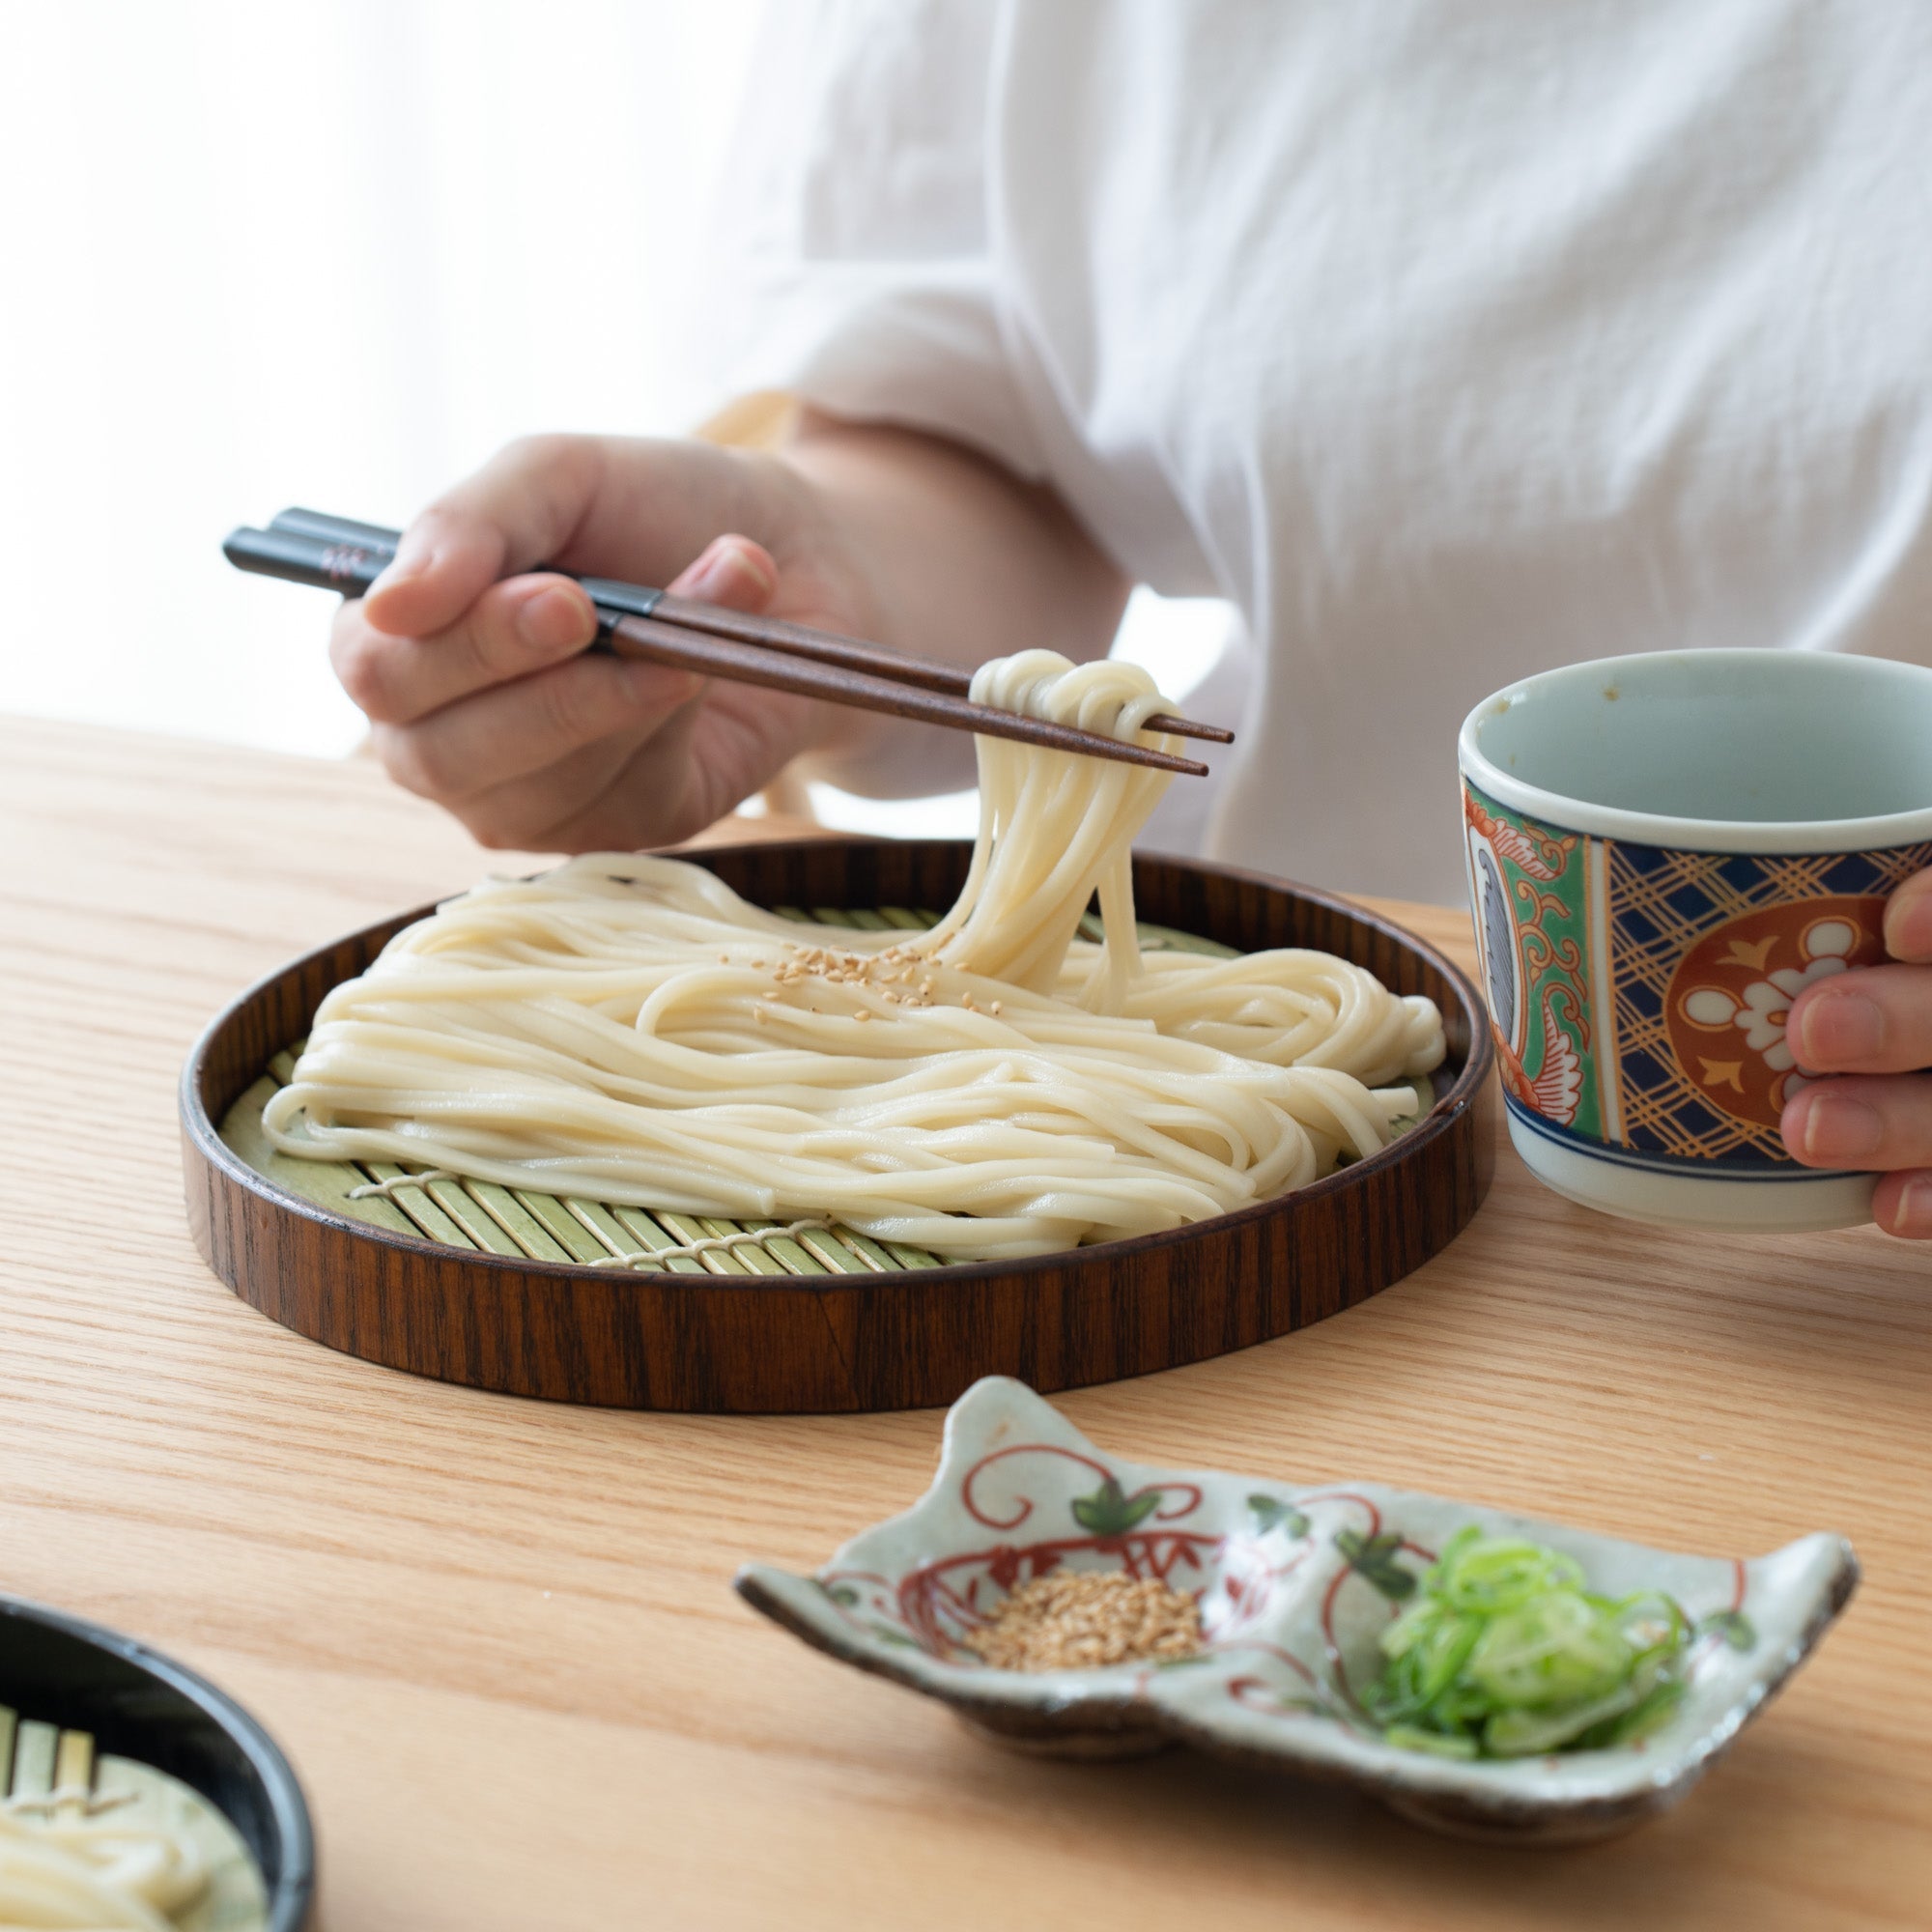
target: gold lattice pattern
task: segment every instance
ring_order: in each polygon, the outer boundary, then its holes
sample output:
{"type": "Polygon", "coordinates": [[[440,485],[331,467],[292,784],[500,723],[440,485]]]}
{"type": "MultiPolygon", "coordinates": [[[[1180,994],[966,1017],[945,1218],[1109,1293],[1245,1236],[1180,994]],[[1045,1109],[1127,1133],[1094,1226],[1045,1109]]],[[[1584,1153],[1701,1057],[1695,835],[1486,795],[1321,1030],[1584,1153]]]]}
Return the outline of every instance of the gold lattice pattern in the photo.
{"type": "Polygon", "coordinates": [[[1932,843],[1880,854],[1737,855],[1684,852],[1607,840],[1611,970],[1626,1143],[1636,1149],[1690,1158],[1744,1157],[1748,1161],[1785,1159],[1776,1129],[1732,1116],[1711,1102],[1682,1066],[1665,1030],[1666,998],[1673,973],[1696,939],[1739,917],[1768,907],[1839,895],[1885,895],[1932,860],[1932,843]]]}

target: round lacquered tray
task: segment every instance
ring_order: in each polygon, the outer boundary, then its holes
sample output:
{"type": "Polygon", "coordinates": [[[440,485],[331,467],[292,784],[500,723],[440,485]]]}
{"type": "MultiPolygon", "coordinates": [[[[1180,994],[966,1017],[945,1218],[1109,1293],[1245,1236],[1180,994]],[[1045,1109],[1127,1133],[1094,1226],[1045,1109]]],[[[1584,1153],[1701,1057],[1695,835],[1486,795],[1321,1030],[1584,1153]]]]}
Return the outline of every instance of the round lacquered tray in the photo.
{"type": "MultiPolygon", "coordinates": [[[[362,971],[419,907],[301,957],[245,993],[203,1036],[185,1069],[181,1097],[186,1203],[197,1245],[215,1272],[256,1308],[305,1336],[380,1364],[499,1391],[607,1406],[719,1412],[809,1412],[944,1406],[982,1375],[1005,1373],[1046,1392],[1157,1371],[1252,1345],[1338,1313],[1416,1268],[1465,1227],[1490,1186],[1494,1151],[1492,1048],[1476,990],[1439,952],[1398,927],[1329,895],[1214,866],[1137,856],[1134,894],[1143,921],[1241,952],[1287,946],[1318,947],[1371,969],[1395,992],[1428,994],[1442,1009],[1450,1050],[1428,1115],[1383,1151],[1302,1190],[1183,1229],[1020,1261],[946,1264],[855,1240],[830,1272],[809,1254],[762,1262],[753,1273],[736,1253],[683,1273],[599,1265],[566,1256],[601,1234],[596,1204],[571,1204],[578,1221],[500,1191],[418,1189],[415,1221],[384,1206],[384,1226],[327,1197],[315,1163],[262,1158],[243,1133],[250,1098],[335,984],[362,971]]],[[[880,909],[948,906],[967,874],[969,842],[828,839],[719,848],[690,855],[757,904],[870,923],[880,909]]]]}

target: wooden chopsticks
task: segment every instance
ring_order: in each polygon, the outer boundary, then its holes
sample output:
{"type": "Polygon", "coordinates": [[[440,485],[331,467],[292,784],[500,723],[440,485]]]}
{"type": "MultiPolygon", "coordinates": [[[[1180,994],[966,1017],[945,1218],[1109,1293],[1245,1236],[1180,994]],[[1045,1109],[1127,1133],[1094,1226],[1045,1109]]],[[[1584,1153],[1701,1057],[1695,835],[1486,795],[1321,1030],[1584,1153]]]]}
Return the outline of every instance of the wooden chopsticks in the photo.
{"type": "MultiPolygon", "coordinates": [[[[1205,765],[1144,746],[972,702],[969,671],[883,646],[774,619],[749,615],[611,580],[579,578],[602,619],[600,641],[621,654],[714,676],[971,731],[1192,775],[1206,775],[1205,765]]],[[[229,560],[241,569],[356,594],[367,589],[393,556],[399,532],[295,507],[279,514],[266,530],[238,528],[223,545],[229,560]]],[[[1224,728],[1162,715],[1148,721],[1144,728],[1226,743],[1234,737],[1224,728]]]]}
{"type": "MultiPolygon", "coordinates": [[[[894,648],[779,620],[747,614],[611,580],[577,578],[592,591],[593,602],[633,615],[649,616],[696,630],[965,696],[970,693],[972,671],[894,648]]],[[[318,537],[329,542],[360,547],[392,557],[400,536],[398,531],[295,507],[283,511],[270,522],[270,529],[318,537]]],[[[1145,721],[1147,730],[1226,744],[1234,742],[1234,732],[1223,727],[1160,713],[1145,721]]]]}

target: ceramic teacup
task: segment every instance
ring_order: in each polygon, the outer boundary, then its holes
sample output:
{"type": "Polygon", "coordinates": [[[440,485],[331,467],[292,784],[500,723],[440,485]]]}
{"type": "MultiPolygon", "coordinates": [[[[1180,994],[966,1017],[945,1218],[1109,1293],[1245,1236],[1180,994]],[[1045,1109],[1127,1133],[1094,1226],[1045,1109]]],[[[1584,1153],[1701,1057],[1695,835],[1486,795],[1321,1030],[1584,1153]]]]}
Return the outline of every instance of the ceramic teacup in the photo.
{"type": "Polygon", "coordinates": [[[1932,860],[1932,669],[1870,658],[1764,650],[1676,651],[1596,661],[1529,677],[1484,701],[1463,724],[1459,747],[1473,916],[1514,1145],[1535,1175],[1563,1196],[1612,1213],[1678,1226],[1799,1231],[1866,1221],[1875,1176],[1807,1170],[1790,1159],[1777,1131],[1781,1107],[1804,1079],[1784,1031],[1790,1002],[1812,981],[1885,958],[1881,927],[1887,895],[1932,860]]]}

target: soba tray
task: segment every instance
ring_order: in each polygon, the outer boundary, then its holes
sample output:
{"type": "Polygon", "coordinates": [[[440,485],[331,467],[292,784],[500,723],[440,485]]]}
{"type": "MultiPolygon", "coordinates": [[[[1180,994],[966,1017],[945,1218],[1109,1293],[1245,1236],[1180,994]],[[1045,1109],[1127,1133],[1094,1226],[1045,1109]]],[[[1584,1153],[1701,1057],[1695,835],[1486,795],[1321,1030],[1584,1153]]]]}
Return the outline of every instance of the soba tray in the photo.
{"type": "MultiPolygon", "coordinates": [[[[1335,897],[1223,867],[1137,855],[1133,882],[1147,944],[1217,952],[1312,946],[1368,968],[1395,992],[1428,994],[1442,1009],[1449,1050],[1426,1115],[1384,1150],[1303,1189],[1186,1228],[1017,1261],[951,1263],[850,1232],[767,1237],[765,1229],[456,1180],[423,1179],[385,1164],[316,1163],[278,1155],[262,1136],[260,1115],[327,990],[360,972],[425,906],[375,924],[294,962],[245,993],[207,1030],[185,1068],[181,1098],[186,1204],[197,1245],[215,1272],[253,1306],[303,1335],[383,1365],[504,1392],[610,1406],[719,1412],[807,1412],[944,1406],[982,1375],[1011,1375],[1046,1392],[1148,1373],[1249,1346],[1338,1313],[1414,1269],[1465,1227],[1489,1188],[1494,1151],[1492,1051],[1477,993],[1443,956],[1413,936],[1335,897]],[[742,1237],[655,1268],[621,1259],[721,1235],[742,1237]]],[[[828,925],[920,928],[957,895],[971,857],[970,841],[816,840],[711,849],[692,856],[754,903],[828,925]]]]}

